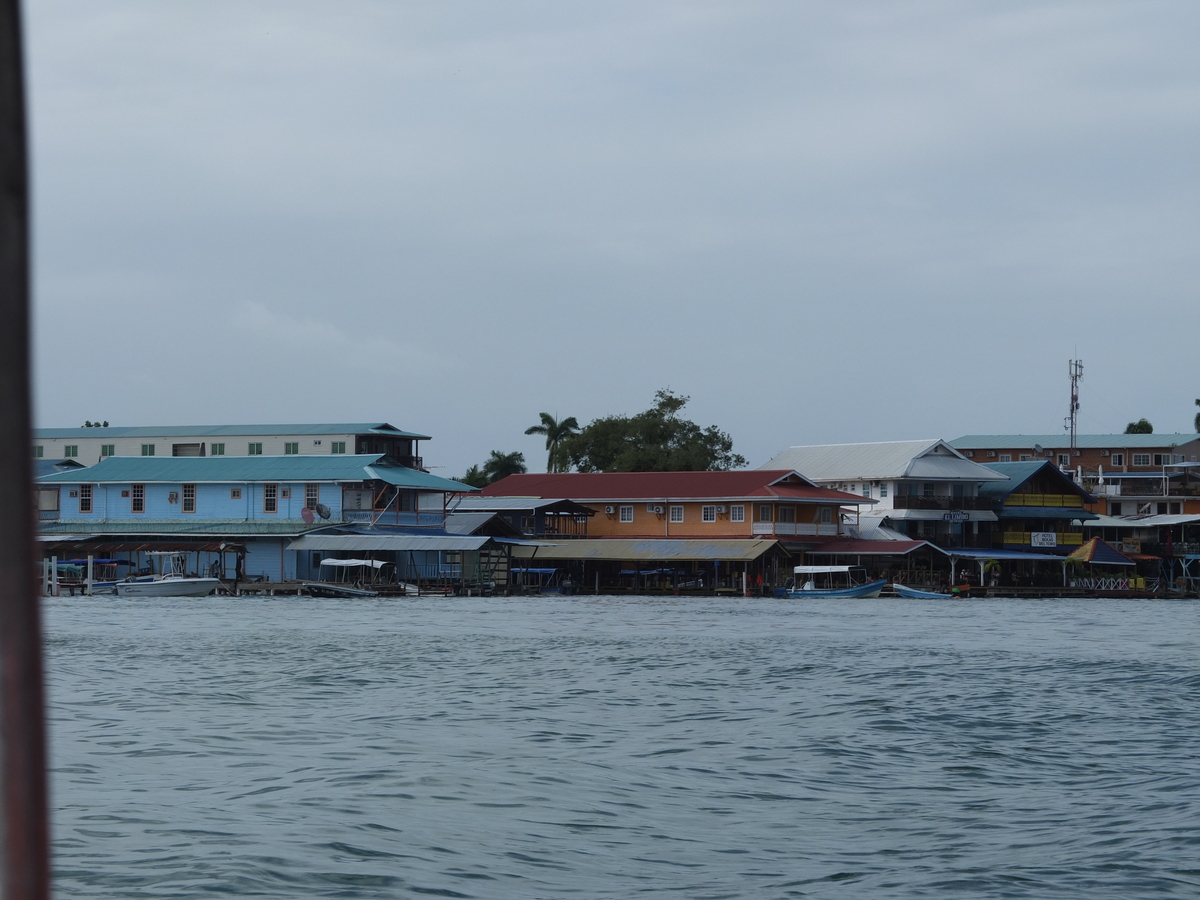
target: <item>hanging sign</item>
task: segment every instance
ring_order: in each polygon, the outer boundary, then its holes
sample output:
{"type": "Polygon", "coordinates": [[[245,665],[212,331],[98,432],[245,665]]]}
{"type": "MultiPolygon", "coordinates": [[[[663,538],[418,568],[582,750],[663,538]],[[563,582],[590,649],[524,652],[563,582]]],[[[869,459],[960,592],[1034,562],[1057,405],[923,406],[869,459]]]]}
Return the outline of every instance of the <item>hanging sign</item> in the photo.
{"type": "Polygon", "coordinates": [[[1057,547],[1057,534],[1054,532],[1032,532],[1030,536],[1030,544],[1032,547],[1045,548],[1052,548],[1057,547]]]}

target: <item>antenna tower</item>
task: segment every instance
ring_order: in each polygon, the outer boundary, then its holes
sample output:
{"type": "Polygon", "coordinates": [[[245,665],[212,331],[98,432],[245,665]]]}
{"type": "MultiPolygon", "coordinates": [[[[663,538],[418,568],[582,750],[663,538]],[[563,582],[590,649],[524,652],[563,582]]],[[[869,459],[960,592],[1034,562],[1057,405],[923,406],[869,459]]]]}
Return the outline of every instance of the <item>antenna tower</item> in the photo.
{"type": "Polygon", "coordinates": [[[1078,385],[1083,373],[1082,360],[1070,360],[1069,364],[1070,390],[1071,394],[1068,421],[1071,457],[1074,458],[1077,447],[1077,423],[1078,411],[1080,406],[1078,385]]]}

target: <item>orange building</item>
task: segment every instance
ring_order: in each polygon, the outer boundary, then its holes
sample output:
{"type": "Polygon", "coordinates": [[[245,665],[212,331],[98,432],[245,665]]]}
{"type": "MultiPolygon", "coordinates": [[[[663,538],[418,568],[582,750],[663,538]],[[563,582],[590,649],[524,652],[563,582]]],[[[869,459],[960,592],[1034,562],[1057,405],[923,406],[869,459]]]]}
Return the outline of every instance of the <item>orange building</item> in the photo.
{"type": "Polygon", "coordinates": [[[796,471],[741,470],[737,471],[531,474],[512,475],[482,490],[480,498],[571,499],[595,512],[587,526],[588,538],[705,538],[710,539],[755,538],[807,544],[846,536],[850,532],[843,520],[843,508],[873,504],[873,500],[854,494],[820,487],[796,471]]]}

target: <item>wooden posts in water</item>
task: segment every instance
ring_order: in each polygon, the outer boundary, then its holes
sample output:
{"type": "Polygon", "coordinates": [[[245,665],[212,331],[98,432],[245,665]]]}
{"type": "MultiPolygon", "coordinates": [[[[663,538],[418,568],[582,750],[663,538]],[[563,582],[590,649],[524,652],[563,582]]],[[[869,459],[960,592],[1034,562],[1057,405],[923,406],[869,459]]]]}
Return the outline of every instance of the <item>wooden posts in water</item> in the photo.
{"type": "Polygon", "coordinates": [[[18,0],[0,0],[0,785],[4,809],[0,824],[0,897],[4,900],[45,900],[49,895],[49,882],[45,736],[38,579],[36,573],[35,532],[31,456],[31,412],[30,408],[28,176],[21,25],[18,0]]]}

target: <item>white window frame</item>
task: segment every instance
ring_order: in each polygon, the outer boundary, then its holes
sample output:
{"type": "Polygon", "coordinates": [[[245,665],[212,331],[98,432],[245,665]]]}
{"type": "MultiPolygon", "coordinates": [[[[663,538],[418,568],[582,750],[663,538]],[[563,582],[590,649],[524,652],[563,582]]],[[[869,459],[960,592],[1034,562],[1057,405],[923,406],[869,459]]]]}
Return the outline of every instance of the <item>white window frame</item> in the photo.
{"type": "Polygon", "coordinates": [[[135,514],[140,515],[145,513],[146,503],[145,484],[130,484],[131,514],[135,514]]]}
{"type": "Polygon", "coordinates": [[[1110,457],[1110,464],[1113,466],[1124,466],[1124,453],[1113,453],[1110,457]]]}
{"type": "Polygon", "coordinates": [[[685,508],[681,505],[671,505],[670,510],[669,519],[670,523],[677,524],[685,522],[685,508]]]}
{"type": "Polygon", "coordinates": [[[156,456],[156,445],[152,443],[150,444],[141,444],[141,455],[144,457],[156,456]]]}
{"type": "Polygon", "coordinates": [[[820,507],[820,524],[832,524],[833,519],[831,507],[825,506],[820,507]]]}
{"type": "Polygon", "coordinates": [[[305,486],[305,506],[311,510],[315,510],[315,508],[320,502],[320,483],[307,483],[305,486]]]}
{"type": "Polygon", "coordinates": [[[1151,454],[1147,453],[1143,454],[1136,453],[1132,455],[1132,461],[1131,465],[1135,467],[1149,467],[1151,463],[1151,454]]]}
{"type": "Polygon", "coordinates": [[[182,498],[181,511],[186,514],[194,514],[196,511],[196,506],[197,484],[181,484],[181,494],[182,498]]]}
{"type": "Polygon", "coordinates": [[[346,454],[346,442],[342,441],[332,441],[330,445],[330,453],[333,455],[339,455],[346,454]]]}
{"type": "Polygon", "coordinates": [[[714,505],[704,505],[702,508],[702,512],[701,521],[704,523],[713,523],[717,521],[716,506],[714,505]]]}
{"type": "Polygon", "coordinates": [[[1070,465],[1070,454],[1057,454],[1057,461],[1060,468],[1068,468],[1070,465]]]}
{"type": "Polygon", "coordinates": [[[758,504],[757,517],[757,521],[761,523],[769,523],[773,521],[773,512],[771,504],[758,504]]]}
{"type": "Polygon", "coordinates": [[[741,504],[730,506],[730,519],[731,523],[745,523],[745,506],[741,504]]]}
{"type": "Polygon", "coordinates": [[[633,523],[634,519],[634,507],[631,505],[623,505],[619,507],[619,522],[623,524],[633,523]]]}
{"type": "Polygon", "coordinates": [[[1005,463],[1011,462],[1012,458],[1011,454],[1000,454],[998,458],[998,462],[1005,463]]]}
{"type": "Polygon", "coordinates": [[[248,442],[248,456],[263,455],[263,447],[262,442],[248,442]]]}
{"type": "Polygon", "coordinates": [[[278,514],[279,498],[278,484],[263,484],[262,511],[265,514],[278,514]]]}
{"type": "Polygon", "coordinates": [[[63,456],[65,458],[76,458],[79,456],[78,445],[64,445],[63,456]]]}
{"type": "Polygon", "coordinates": [[[93,486],[90,484],[79,484],[79,512],[82,514],[91,514],[94,510],[93,500],[94,498],[93,486]]]}
{"type": "Polygon", "coordinates": [[[209,454],[211,456],[221,456],[225,455],[225,443],[210,443],[209,454]]]}
{"type": "Polygon", "coordinates": [[[285,442],[284,447],[284,455],[299,455],[299,442],[285,442]]]}

